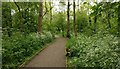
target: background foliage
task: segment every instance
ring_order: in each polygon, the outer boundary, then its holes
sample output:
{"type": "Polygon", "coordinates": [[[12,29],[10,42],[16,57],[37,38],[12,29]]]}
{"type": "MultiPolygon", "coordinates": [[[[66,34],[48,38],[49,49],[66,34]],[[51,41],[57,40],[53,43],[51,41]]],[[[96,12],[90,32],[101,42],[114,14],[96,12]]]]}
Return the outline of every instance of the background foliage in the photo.
{"type": "Polygon", "coordinates": [[[75,6],[75,11],[73,11],[73,2],[70,2],[70,6],[67,2],[60,2],[56,3],[52,2],[51,3],[47,2],[43,2],[43,7],[40,6],[40,2],[3,2],[2,5],[2,32],[3,34],[2,39],[2,43],[3,49],[2,47],[3,61],[3,67],[8,68],[16,66],[17,67],[24,62],[26,58],[31,56],[31,55],[38,50],[43,48],[44,44],[51,42],[54,36],[57,35],[66,37],[68,29],[70,33],[70,39],[68,39],[68,42],[65,48],[71,50],[66,53],[70,52],[71,53],[67,56],[68,60],[67,64],[71,67],[71,66],[76,67],[96,67],[98,66],[103,67],[107,67],[111,66],[118,67],[119,56],[120,52],[119,53],[120,48],[118,43],[117,40],[118,35],[119,36],[120,32],[119,28],[120,24],[120,2],[96,2],[92,3],[88,2],[77,2],[75,6]],[[42,33],[38,34],[39,23],[38,20],[41,7],[43,10],[42,21],[42,33]],[[67,12],[69,12],[70,24],[68,24],[67,12]],[[75,37],[75,31],[74,33],[75,28],[77,30],[76,34],[79,35],[75,37]],[[73,12],[75,12],[75,18],[76,16],[75,23],[74,22],[74,16],[73,12]],[[70,8],[68,11],[68,5],[70,8]],[[76,26],[76,28],[73,27],[76,26]]]}

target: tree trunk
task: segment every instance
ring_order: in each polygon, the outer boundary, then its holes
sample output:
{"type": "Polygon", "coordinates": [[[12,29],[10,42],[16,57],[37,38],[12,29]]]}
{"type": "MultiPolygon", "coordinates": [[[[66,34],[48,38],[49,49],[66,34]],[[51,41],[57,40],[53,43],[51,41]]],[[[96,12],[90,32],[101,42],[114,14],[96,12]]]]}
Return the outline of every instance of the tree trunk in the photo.
{"type": "Polygon", "coordinates": [[[43,9],[43,4],[42,0],[39,4],[39,10],[38,23],[38,33],[40,34],[42,31],[42,21],[43,9]]]}
{"type": "Polygon", "coordinates": [[[91,18],[89,14],[89,23],[90,27],[92,25],[91,22],[91,18]]]}
{"type": "Polygon", "coordinates": [[[120,3],[119,1],[118,12],[118,36],[120,39],[120,3]]]}
{"type": "Polygon", "coordinates": [[[75,9],[75,0],[73,0],[73,9],[74,13],[73,11],[74,18],[74,22],[73,20],[74,26],[74,32],[75,36],[77,36],[76,27],[76,20],[75,9]]]}
{"type": "Polygon", "coordinates": [[[54,31],[53,31],[51,26],[52,20],[52,10],[53,6],[52,8],[52,2],[49,2],[50,7],[49,12],[50,10],[50,25],[49,23],[50,32],[51,32],[53,37],[56,37],[54,35],[54,31]]]}
{"type": "Polygon", "coordinates": [[[67,19],[68,23],[66,24],[68,24],[67,29],[67,36],[69,39],[70,35],[70,24],[69,13],[70,7],[69,9],[70,3],[69,5],[69,0],[68,0],[68,4],[67,11],[67,19]]]}
{"type": "Polygon", "coordinates": [[[52,22],[52,8],[51,3],[53,2],[48,3],[50,4],[50,25],[52,22]]]}
{"type": "MultiPolygon", "coordinates": [[[[111,28],[110,17],[110,9],[109,9],[105,11],[107,20],[108,25],[107,28],[110,29],[111,28]]],[[[105,3],[108,8],[110,8],[110,4],[111,3],[107,2],[105,3]]]]}
{"type": "MultiPolygon", "coordinates": [[[[120,0],[119,2],[118,5],[119,3],[118,8],[118,36],[117,34],[118,38],[118,50],[115,52],[119,53],[117,54],[120,55],[120,0]]],[[[120,58],[120,57],[119,56],[119,58],[120,58]]]]}
{"type": "Polygon", "coordinates": [[[24,16],[22,11],[21,13],[21,10],[19,9],[21,9],[19,5],[18,5],[16,1],[15,3],[15,0],[14,1],[14,3],[16,6],[20,14],[21,20],[20,18],[20,22],[21,22],[19,26],[19,29],[23,34],[24,30],[23,32],[24,28],[22,27],[24,27],[22,21],[23,23],[23,16],[24,16]]]}
{"type": "Polygon", "coordinates": [[[108,28],[110,29],[111,28],[110,17],[110,11],[106,12],[107,16],[108,28]]]}
{"type": "MultiPolygon", "coordinates": [[[[8,31],[8,36],[11,37],[12,35],[12,20],[11,9],[7,10],[10,12],[8,17],[9,19],[7,31],[8,31]]],[[[10,8],[10,7],[9,6],[9,8],[10,8]]]]}
{"type": "Polygon", "coordinates": [[[79,6],[80,1],[78,0],[78,11],[80,11],[80,4],[79,6]]]}
{"type": "Polygon", "coordinates": [[[50,2],[49,4],[50,6],[50,10],[49,8],[50,14],[50,23],[49,26],[51,32],[52,30],[51,24],[52,22],[52,4],[51,6],[52,2],[50,2]]]}
{"type": "Polygon", "coordinates": [[[96,33],[96,29],[97,23],[96,25],[97,19],[97,15],[95,15],[94,18],[94,33],[96,33]]]}

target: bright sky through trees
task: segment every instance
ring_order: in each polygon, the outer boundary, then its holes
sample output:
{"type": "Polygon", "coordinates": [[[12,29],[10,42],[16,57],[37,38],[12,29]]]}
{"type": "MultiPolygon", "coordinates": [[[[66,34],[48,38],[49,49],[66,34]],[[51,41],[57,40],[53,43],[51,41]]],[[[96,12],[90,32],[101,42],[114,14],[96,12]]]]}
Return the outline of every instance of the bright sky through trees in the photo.
{"type": "MultiPolygon", "coordinates": [[[[95,2],[102,2],[100,1],[107,2],[116,2],[120,1],[120,0],[80,0],[78,1],[83,1],[81,2],[85,1],[90,2],[88,1],[95,2]]],[[[22,2],[38,2],[43,0],[16,0],[15,1],[22,2]]],[[[67,0],[44,0],[48,2],[53,1],[51,2],[56,1],[67,2],[67,0]]],[[[15,0],[1,0],[3,2],[12,2],[15,0]]],[[[78,0],[75,0],[77,3],[78,0]]],[[[73,0],[69,0],[72,1],[73,1],[73,0]]]]}

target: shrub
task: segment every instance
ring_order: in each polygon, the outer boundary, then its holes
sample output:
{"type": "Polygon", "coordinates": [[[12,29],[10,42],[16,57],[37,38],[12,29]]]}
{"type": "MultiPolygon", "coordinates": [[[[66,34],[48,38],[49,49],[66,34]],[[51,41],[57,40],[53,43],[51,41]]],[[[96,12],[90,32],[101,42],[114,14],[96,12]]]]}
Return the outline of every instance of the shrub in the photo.
{"type": "Polygon", "coordinates": [[[37,34],[38,33],[33,33],[29,34],[26,36],[24,36],[19,33],[12,34],[14,35],[11,37],[3,37],[2,44],[2,48],[3,46],[2,51],[2,55],[3,53],[2,57],[3,61],[2,60],[3,64],[2,63],[3,67],[3,68],[7,69],[6,68],[10,69],[11,68],[15,68],[17,67],[24,62],[26,58],[30,57],[38,50],[42,49],[44,44],[45,44],[52,41],[53,38],[52,37],[50,32],[47,32],[41,35],[37,34]]]}
{"type": "Polygon", "coordinates": [[[68,42],[66,46],[66,48],[69,48],[70,50],[70,54],[68,57],[67,55],[68,61],[67,63],[68,67],[108,67],[115,66],[118,62],[118,55],[115,51],[117,48],[118,42],[117,37],[116,37],[112,35],[107,34],[103,35],[101,33],[97,33],[99,34],[96,34],[92,36],[86,36],[82,34],[78,35],[78,37],[76,38],[71,38],[68,42]]]}

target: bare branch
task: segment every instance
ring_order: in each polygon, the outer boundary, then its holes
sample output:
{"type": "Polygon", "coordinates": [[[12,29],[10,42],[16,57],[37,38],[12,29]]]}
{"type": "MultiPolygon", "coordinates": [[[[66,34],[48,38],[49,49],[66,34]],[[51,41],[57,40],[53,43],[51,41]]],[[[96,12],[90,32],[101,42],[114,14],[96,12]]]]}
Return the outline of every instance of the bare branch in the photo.
{"type": "Polygon", "coordinates": [[[16,1],[15,3],[15,0],[14,1],[15,5],[16,5],[20,13],[20,8],[17,3],[16,1]]]}
{"type": "MultiPolygon", "coordinates": [[[[43,17],[48,13],[46,12],[50,12],[49,11],[46,5],[46,1],[45,4],[45,6],[46,10],[42,17],[43,17]]],[[[50,7],[50,9],[51,11],[53,7],[50,7]]]]}

